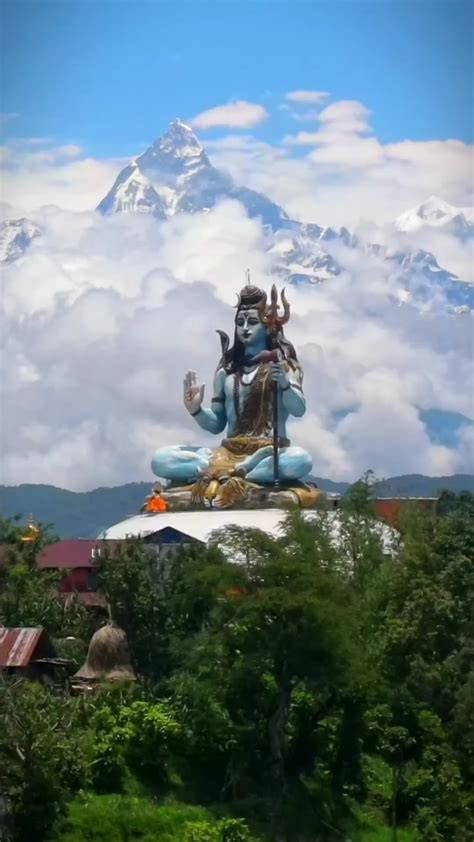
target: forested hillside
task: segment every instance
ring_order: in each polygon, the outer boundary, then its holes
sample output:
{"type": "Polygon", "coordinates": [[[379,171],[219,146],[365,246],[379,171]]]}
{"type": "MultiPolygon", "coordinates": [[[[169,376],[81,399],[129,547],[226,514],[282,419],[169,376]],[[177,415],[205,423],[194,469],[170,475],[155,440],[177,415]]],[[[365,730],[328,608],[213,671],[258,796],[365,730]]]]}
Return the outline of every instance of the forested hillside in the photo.
{"type": "MultiPolygon", "coordinates": [[[[17,486],[0,486],[0,515],[4,517],[21,516],[19,523],[26,523],[30,513],[43,524],[54,524],[55,533],[61,538],[94,538],[105,528],[139,512],[141,506],[151,487],[151,483],[139,482],[108,488],[99,488],[86,492],[74,492],[48,485],[25,484],[17,486]]],[[[456,493],[467,491],[474,493],[474,475],[461,474],[445,477],[428,477],[416,474],[390,478],[376,483],[373,491],[382,497],[425,496],[437,496],[443,489],[456,493]]],[[[327,478],[311,477],[323,491],[345,494],[351,485],[346,482],[335,482],[327,478]]]]}
{"type": "MultiPolygon", "coordinates": [[[[256,531],[228,530],[220,539],[227,549],[197,547],[176,553],[163,568],[139,542],[100,555],[98,577],[114,622],[126,631],[138,682],[103,686],[97,693],[71,695],[69,679],[51,688],[6,675],[0,681],[0,790],[9,816],[5,838],[14,842],[122,842],[126,839],[169,842],[367,842],[470,842],[474,837],[474,675],[472,668],[474,624],[474,496],[443,494],[439,517],[413,510],[405,512],[398,544],[387,558],[372,527],[374,515],[368,486],[360,482],[346,496],[340,516],[340,542],[334,545],[329,514],[308,523],[295,514],[288,515],[284,537],[276,540],[256,531]],[[245,565],[230,562],[229,549],[246,559],[245,565]]],[[[81,665],[93,630],[108,621],[75,605],[67,607],[55,597],[55,575],[36,570],[34,557],[49,535],[43,533],[36,542],[21,542],[22,529],[4,520],[1,535],[8,548],[0,576],[0,623],[9,626],[45,626],[59,653],[81,665]]]]}

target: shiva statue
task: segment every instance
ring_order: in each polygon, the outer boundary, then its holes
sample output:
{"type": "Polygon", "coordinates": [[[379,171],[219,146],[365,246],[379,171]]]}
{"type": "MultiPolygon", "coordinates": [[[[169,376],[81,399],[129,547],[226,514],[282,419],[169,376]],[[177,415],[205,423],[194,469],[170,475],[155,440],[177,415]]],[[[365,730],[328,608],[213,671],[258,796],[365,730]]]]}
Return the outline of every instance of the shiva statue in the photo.
{"type": "Polygon", "coordinates": [[[270,306],[265,291],[249,284],[239,294],[236,309],[234,340],[232,346],[226,333],[219,331],[222,354],[215,373],[210,407],[204,406],[205,385],[198,383],[195,371],[188,371],[184,379],[183,392],[185,408],[201,429],[217,435],[226,431],[226,436],[217,449],[183,445],[160,447],[152,458],[152,470],[159,477],[172,482],[161,496],[171,504],[173,500],[183,499],[183,492],[188,489],[187,499],[192,506],[202,504],[224,507],[245,501],[262,505],[273,488],[293,489],[292,499],[301,505],[312,505],[314,494],[302,481],[310,472],[312,465],[311,457],[303,448],[290,445],[286,427],[289,416],[302,417],[306,408],[303,386],[303,372],[293,345],[284,337],[283,326],[289,319],[289,306],[283,289],[281,296],[283,314],[278,306],[276,286],[272,288],[270,306]],[[181,497],[172,490],[181,491],[181,497]]]}

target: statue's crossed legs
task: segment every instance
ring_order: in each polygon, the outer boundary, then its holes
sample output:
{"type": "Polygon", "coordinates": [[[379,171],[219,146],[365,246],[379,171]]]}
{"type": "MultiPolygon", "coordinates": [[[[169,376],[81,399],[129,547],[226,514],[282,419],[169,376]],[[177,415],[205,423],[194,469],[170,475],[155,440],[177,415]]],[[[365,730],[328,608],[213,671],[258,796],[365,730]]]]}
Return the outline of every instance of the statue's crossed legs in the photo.
{"type": "MultiPolygon", "coordinates": [[[[209,471],[214,452],[211,448],[184,446],[171,446],[159,448],[155,453],[152,460],[152,471],[159,477],[176,482],[192,483],[209,471]]],[[[265,485],[273,483],[274,478],[273,449],[270,445],[261,448],[254,453],[239,460],[234,466],[234,470],[238,472],[251,482],[265,485]]],[[[279,479],[283,482],[298,480],[310,473],[312,466],[312,460],[308,453],[302,448],[295,446],[288,446],[279,448],[279,479]]]]}

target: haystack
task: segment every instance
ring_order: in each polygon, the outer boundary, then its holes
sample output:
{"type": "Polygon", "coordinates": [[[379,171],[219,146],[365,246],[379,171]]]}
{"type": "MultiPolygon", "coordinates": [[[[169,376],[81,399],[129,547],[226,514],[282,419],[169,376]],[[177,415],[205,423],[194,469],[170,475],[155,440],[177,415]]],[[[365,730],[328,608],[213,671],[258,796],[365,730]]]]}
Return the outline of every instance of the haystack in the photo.
{"type": "Polygon", "coordinates": [[[94,633],[90,642],[85,663],[72,678],[88,682],[133,681],[137,679],[135,672],[131,664],[126,634],[122,629],[112,624],[108,624],[94,633]]]}

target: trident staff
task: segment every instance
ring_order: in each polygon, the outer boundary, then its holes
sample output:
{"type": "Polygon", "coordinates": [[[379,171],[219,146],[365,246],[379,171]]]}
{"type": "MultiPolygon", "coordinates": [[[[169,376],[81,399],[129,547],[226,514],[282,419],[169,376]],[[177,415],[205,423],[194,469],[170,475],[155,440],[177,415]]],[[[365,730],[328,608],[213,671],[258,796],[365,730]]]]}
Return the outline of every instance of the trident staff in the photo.
{"type": "MultiPolygon", "coordinates": [[[[260,357],[265,357],[265,362],[281,362],[282,355],[277,343],[278,332],[289,319],[290,314],[289,305],[285,295],[285,288],[281,293],[281,299],[283,307],[283,313],[279,314],[278,297],[277,287],[273,285],[271,291],[271,301],[270,306],[263,308],[261,314],[262,322],[268,326],[270,334],[270,340],[273,347],[271,351],[262,353],[260,357]]],[[[272,385],[272,398],[273,454],[273,480],[275,489],[279,490],[279,444],[278,421],[278,384],[275,380],[272,385]]]]}

